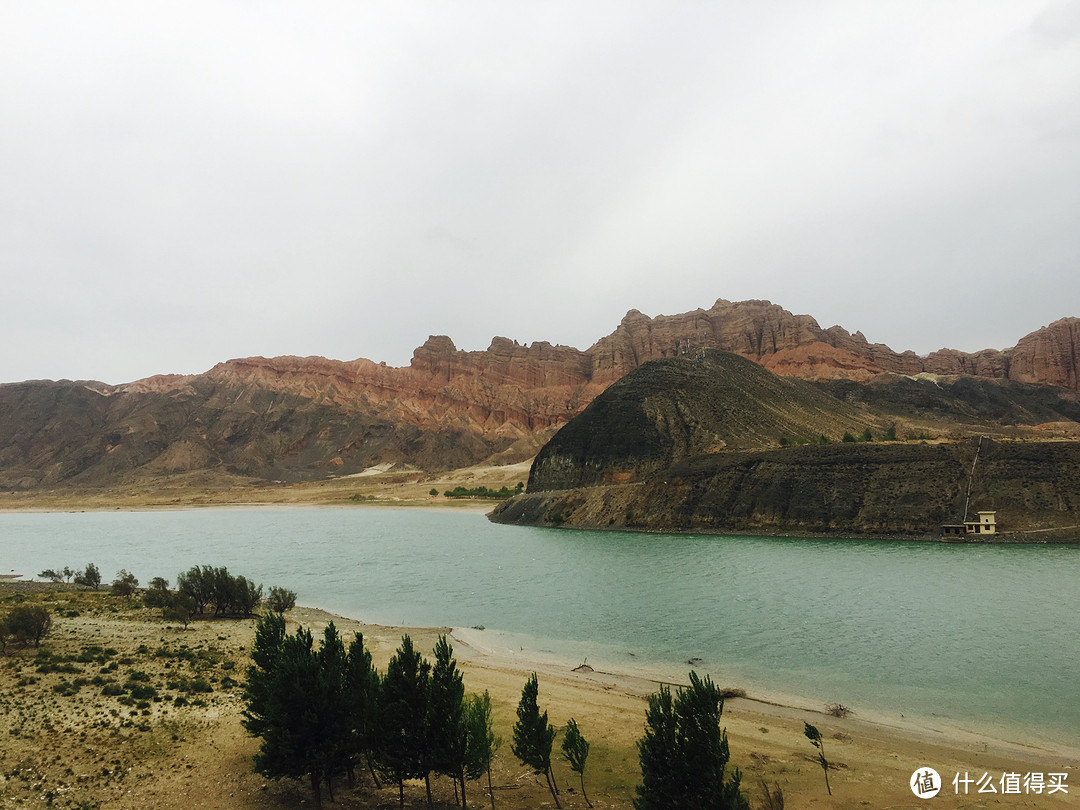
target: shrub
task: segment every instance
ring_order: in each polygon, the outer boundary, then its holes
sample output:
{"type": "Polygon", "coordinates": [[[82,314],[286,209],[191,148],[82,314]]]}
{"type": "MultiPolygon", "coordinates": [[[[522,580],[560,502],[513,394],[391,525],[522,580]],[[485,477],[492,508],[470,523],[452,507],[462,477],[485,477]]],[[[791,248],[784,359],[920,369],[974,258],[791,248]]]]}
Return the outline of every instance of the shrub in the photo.
{"type": "Polygon", "coordinates": [[[289,589],[277,586],[272,586],[269,591],[269,595],[266,600],[266,604],[269,609],[277,613],[281,614],[295,607],[296,599],[296,592],[289,589]]]}
{"type": "Polygon", "coordinates": [[[41,641],[51,628],[51,616],[46,608],[38,606],[18,605],[11,612],[5,622],[8,632],[25,645],[32,641],[35,647],[39,646],[41,641]]]}
{"type": "Polygon", "coordinates": [[[852,710],[843,704],[839,703],[830,703],[825,706],[826,713],[834,717],[841,718],[845,718],[852,714],[852,710]]]}

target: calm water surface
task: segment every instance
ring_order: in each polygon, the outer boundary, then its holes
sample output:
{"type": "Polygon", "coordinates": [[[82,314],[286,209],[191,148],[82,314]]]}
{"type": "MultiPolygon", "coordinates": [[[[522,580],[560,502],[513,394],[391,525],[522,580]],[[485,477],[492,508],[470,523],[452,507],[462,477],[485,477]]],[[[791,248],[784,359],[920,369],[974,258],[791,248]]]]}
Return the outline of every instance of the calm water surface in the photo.
{"type": "Polygon", "coordinates": [[[614,533],[498,526],[477,513],[367,508],[255,508],[180,511],[0,514],[0,570],[32,575],[43,569],[96,563],[107,581],[123,566],[144,582],[157,575],[170,579],[195,564],[224,565],[261,583],[287,585],[298,592],[298,602],[383,624],[473,626],[509,632],[523,643],[589,662],[679,665],[694,656],[718,681],[890,713],[942,718],[959,725],[997,723],[1073,744],[1080,740],[1080,548],[1073,546],[995,546],[614,533]]]}

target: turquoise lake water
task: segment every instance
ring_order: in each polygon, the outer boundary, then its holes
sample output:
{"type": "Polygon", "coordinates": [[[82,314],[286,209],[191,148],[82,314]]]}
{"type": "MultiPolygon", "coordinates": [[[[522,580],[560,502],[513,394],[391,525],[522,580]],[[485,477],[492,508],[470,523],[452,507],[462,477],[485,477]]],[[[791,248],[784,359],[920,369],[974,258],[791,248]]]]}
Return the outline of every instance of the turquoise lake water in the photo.
{"type": "Polygon", "coordinates": [[[223,565],[258,582],[296,589],[299,602],[370,622],[419,626],[484,626],[542,650],[613,666],[639,664],[679,667],[692,657],[719,682],[849,705],[855,709],[938,719],[961,727],[999,724],[1044,739],[1080,744],[1080,548],[1073,546],[994,546],[899,542],[615,533],[500,526],[475,513],[377,508],[256,508],[178,511],[0,514],[0,571],[32,575],[46,568],[97,564],[107,582],[123,567],[145,582],[155,575],[170,579],[195,564],[223,565]]]}

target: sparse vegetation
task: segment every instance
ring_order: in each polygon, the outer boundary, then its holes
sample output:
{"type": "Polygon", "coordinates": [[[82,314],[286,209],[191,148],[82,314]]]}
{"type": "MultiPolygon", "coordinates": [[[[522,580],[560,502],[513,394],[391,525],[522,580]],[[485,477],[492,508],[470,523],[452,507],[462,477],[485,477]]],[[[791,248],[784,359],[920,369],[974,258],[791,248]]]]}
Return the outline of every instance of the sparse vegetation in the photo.
{"type": "Polygon", "coordinates": [[[828,703],[825,707],[826,713],[834,717],[841,718],[845,718],[849,716],[853,713],[851,709],[842,703],[828,703]]]}
{"type": "Polygon", "coordinates": [[[485,486],[480,486],[471,488],[467,488],[459,485],[453,489],[444,491],[444,496],[448,498],[476,498],[500,500],[507,499],[521,491],[518,489],[512,490],[505,486],[497,490],[490,489],[485,486]]]}

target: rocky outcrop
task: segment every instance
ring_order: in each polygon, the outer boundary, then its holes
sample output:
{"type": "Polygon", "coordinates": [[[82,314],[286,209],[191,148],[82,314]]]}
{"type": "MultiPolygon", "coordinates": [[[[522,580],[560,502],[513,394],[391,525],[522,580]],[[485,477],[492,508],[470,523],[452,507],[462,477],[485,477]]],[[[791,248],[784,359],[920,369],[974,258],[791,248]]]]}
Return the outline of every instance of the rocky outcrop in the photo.
{"type": "Polygon", "coordinates": [[[968,375],[1050,385],[1080,390],[1080,318],[1064,318],[1021,339],[1013,349],[988,349],[973,353],[944,349],[922,358],[911,351],[897,352],[884,344],[870,343],[860,331],[853,334],[836,325],[823,330],[810,315],[795,315],[768,301],[729,302],[720,298],[710,309],[670,316],[648,317],[634,309],[627,313],[616,330],[589,349],[595,378],[612,382],[644,362],[708,347],[745,356],[778,373],[812,380],[849,379],[865,381],[882,372],[910,375],[929,373],[941,375],[968,375]]]}
{"type": "MultiPolygon", "coordinates": [[[[829,535],[938,539],[942,523],[958,522],[963,516],[968,478],[976,452],[977,440],[939,444],[847,444],[815,445],[754,452],[737,452],[687,457],[646,477],[644,481],[525,493],[498,505],[491,516],[495,522],[597,529],[746,533],[804,536],[829,535]]],[[[1080,537],[1080,442],[983,442],[972,484],[970,515],[981,509],[997,510],[998,525],[1005,531],[999,540],[1019,542],[1077,541],[1080,537]]]]}
{"type": "Polygon", "coordinates": [[[553,437],[538,454],[530,471],[529,490],[562,489],[604,483],[635,481],[690,455],[776,446],[781,440],[817,440],[823,435],[839,438],[846,432],[861,434],[866,428],[880,429],[880,422],[868,411],[843,402],[805,381],[776,376],[751,361],[734,354],[709,350],[696,357],[674,357],[647,362],[611,385],[553,437]]]}

